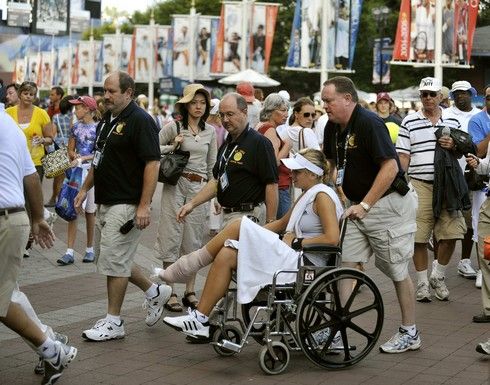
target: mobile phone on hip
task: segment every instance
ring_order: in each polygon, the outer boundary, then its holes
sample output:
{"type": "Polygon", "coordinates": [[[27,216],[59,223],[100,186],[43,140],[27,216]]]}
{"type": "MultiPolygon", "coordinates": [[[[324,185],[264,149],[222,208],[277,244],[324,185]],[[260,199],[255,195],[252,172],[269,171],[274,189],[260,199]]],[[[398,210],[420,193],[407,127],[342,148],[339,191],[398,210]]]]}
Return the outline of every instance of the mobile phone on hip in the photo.
{"type": "Polygon", "coordinates": [[[125,234],[129,233],[129,232],[134,226],[134,221],[135,220],[131,219],[120,227],[120,230],[121,234],[125,234]]]}

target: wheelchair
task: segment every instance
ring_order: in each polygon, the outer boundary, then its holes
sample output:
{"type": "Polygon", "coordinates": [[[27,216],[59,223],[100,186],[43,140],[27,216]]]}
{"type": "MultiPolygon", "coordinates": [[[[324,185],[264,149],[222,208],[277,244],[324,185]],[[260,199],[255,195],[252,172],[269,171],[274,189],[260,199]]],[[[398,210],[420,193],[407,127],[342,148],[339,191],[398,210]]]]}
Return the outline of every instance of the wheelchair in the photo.
{"type": "MultiPolygon", "coordinates": [[[[271,284],[260,290],[256,298],[250,303],[241,305],[241,318],[239,317],[236,296],[236,289],[231,288],[216,309],[215,316],[215,328],[211,343],[216,353],[222,356],[231,356],[240,352],[249,342],[250,337],[261,345],[258,358],[260,368],[267,374],[281,374],[289,364],[291,351],[302,351],[310,361],[321,367],[329,369],[342,369],[355,365],[368,355],[376,344],[382,329],[384,314],[382,297],[375,283],[364,272],[354,269],[340,267],[341,247],[321,244],[314,244],[303,247],[297,270],[282,270],[275,273],[271,284]],[[296,273],[296,281],[288,284],[277,284],[277,278],[282,274],[296,273]],[[324,262],[321,267],[311,265],[310,261],[317,261],[320,257],[324,262]]],[[[342,224],[342,236],[345,231],[345,223],[342,224]]]]}

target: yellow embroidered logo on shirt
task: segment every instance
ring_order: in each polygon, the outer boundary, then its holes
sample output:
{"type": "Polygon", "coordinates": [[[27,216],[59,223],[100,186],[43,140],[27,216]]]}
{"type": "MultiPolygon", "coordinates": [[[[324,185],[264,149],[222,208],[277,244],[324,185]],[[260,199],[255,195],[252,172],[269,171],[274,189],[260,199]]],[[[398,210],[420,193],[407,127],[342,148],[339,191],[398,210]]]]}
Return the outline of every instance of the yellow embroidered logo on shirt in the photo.
{"type": "Polygon", "coordinates": [[[117,134],[121,134],[122,131],[125,126],[126,123],[124,122],[120,122],[120,124],[119,122],[115,128],[115,130],[117,134]]]}
{"type": "Polygon", "coordinates": [[[233,159],[234,161],[238,162],[242,159],[243,155],[243,153],[240,149],[240,151],[238,151],[234,154],[233,159]]]}

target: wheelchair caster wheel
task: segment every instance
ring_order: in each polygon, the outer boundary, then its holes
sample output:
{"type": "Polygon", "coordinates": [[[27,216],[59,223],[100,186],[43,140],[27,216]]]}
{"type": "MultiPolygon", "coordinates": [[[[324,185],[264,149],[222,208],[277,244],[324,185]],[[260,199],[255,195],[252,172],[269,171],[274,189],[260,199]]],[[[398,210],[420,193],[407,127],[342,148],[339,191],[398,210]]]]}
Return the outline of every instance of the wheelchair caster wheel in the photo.
{"type": "Polygon", "coordinates": [[[222,328],[218,328],[215,332],[213,336],[212,343],[213,348],[218,355],[223,356],[230,356],[235,355],[238,351],[231,350],[226,348],[222,346],[218,346],[217,343],[220,343],[223,339],[231,342],[234,344],[239,345],[241,342],[241,333],[239,329],[234,326],[230,325],[226,325],[222,328]]]}
{"type": "Polygon", "coordinates": [[[290,358],[290,354],[288,349],[284,343],[277,341],[272,341],[272,348],[278,360],[274,359],[268,349],[267,345],[263,346],[260,351],[259,356],[259,364],[261,369],[267,374],[273,375],[282,373],[285,370],[289,363],[290,358]]]}

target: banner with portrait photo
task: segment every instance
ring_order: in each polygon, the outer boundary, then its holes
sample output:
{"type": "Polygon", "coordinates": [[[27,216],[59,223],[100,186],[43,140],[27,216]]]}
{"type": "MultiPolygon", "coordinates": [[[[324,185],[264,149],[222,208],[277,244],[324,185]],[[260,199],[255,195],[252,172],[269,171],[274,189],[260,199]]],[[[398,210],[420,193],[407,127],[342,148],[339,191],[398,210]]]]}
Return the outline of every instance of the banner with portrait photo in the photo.
{"type": "Polygon", "coordinates": [[[107,34],[103,36],[103,55],[102,53],[103,61],[102,65],[103,67],[103,76],[106,76],[113,71],[120,69],[119,57],[121,49],[121,45],[122,35],[107,34]]]}
{"type": "Polygon", "coordinates": [[[227,74],[235,73],[241,71],[240,64],[241,58],[240,54],[241,50],[241,45],[245,43],[245,39],[241,35],[243,10],[242,3],[233,2],[224,2],[223,7],[224,9],[222,23],[223,21],[223,66],[221,72],[227,74]]]}
{"type": "Polygon", "coordinates": [[[50,89],[53,85],[54,52],[46,51],[41,53],[41,59],[40,82],[40,89],[50,89]]]}
{"type": "Polygon", "coordinates": [[[123,72],[124,71],[128,72],[129,68],[130,58],[133,39],[133,35],[130,35],[124,34],[122,35],[121,36],[121,47],[120,64],[120,68],[123,72]]]}
{"type": "Polygon", "coordinates": [[[252,30],[249,48],[249,56],[251,68],[260,73],[267,73],[272,47],[278,10],[278,5],[254,4],[253,8],[252,25],[251,24],[252,30]]]}
{"type": "Polygon", "coordinates": [[[157,30],[156,51],[157,49],[155,73],[154,78],[157,79],[172,76],[172,57],[171,34],[171,26],[158,26],[157,30]]]}
{"type": "Polygon", "coordinates": [[[90,85],[101,85],[103,80],[102,46],[103,42],[101,41],[79,41],[77,47],[72,85],[75,87],[86,87],[90,85]]]}
{"type": "Polygon", "coordinates": [[[178,78],[185,79],[189,79],[190,64],[191,66],[190,57],[190,44],[196,42],[196,36],[191,36],[189,15],[173,15],[172,18],[173,38],[172,57],[173,76],[178,78]]]}
{"type": "MultiPolygon", "coordinates": [[[[68,83],[68,77],[70,73],[69,67],[70,63],[70,56],[73,52],[66,46],[58,48],[55,56],[56,56],[55,60],[53,85],[58,85],[63,87],[67,87],[68,83]]],[[[72,60],[72,69],[71,73],[73,78],[76,72],[73,68],[74,68],[75,60],[72,60]]]]}
{"type": "Polygon", "coordinates": [[[26,57],[19,59],[15,59],[14,69],[13,73],[12,82],[15,83],[20,84],[27,80],[26,71],[27,73],[27,57],[26,57]]]}
{"type": "Polygon", "coordinates": [[[42,53],[38,52],[36,53],[32,53],[28,55],[27,60],[28,65],[27,72],[27,79],[25,80],[31,81],[37,84],[38,88],[40,85],[40,79],[41,58],[41,54],[42,53]]]}
{"type": "Polygon", "coordinates": [[[155,70],[156,56],[155,44],[156,38],[156,28],[145,25],[137,25],[134,30],[134,41],[133,45],[134,51],[134,78],[136,82],[145,83],[149,81],[150,61],[151,59],[153,62],[153,67],[155,70]]]}
{"type": "Polygon", "coordinates": [[[42,34],[52,34],[56,35],[63,34],[67,34],[69,30],[70,0],[35,0],[34,5],[33,20],[34,32],[42,34]]]}
{"type": "Polygon", "coordinates": [[[216,49],[216,39],[219,29],[219,22],[220,18],[216,16],[203,16],[199,15],[197,19],[196,56],[195,75],[195,80],[210,80],[211,66],[214,53],[216,49]]]}

